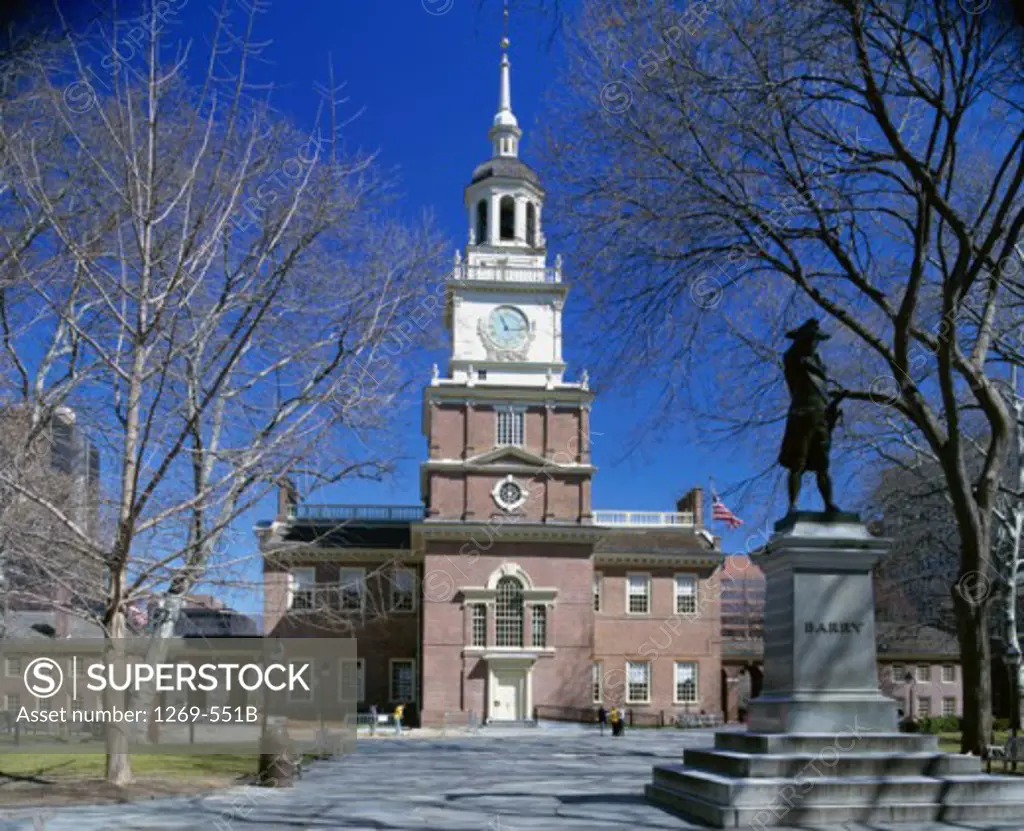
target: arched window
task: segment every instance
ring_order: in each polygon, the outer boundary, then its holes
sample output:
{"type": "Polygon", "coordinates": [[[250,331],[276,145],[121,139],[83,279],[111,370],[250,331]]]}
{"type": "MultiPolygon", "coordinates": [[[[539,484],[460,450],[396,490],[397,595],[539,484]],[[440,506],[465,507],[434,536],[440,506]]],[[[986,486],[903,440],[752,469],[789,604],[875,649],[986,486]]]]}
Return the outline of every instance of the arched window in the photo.
{"type": "Polygon", "coordinates": [[[516,577],[506,576],[499,580],[496,589],[495,619],[496,623],[496,645],[500,647],[523,647],[523,625],[524,613],[523,590],[522,585],[516,577]]]}
{"type": "Polygon", "coordinates": [[[477,208],[476,227],[476,244],[486,244],[488,239],[488,207],[486,199],[483,199],[478,202],[477,208]]]}
{"type": "Polygon", "coordinates": [[[531,246],[536,247],[537,243],[536,214],[536,208],[533,202],[528,202],[526,209],[526,235],[527,243],[531,246]]]}
{"type": "Polygon", "coordinates": [[[515,240],[515,199],[511,196],[503,196],[500,201],[500,239],[505,240],[515,240]]]}

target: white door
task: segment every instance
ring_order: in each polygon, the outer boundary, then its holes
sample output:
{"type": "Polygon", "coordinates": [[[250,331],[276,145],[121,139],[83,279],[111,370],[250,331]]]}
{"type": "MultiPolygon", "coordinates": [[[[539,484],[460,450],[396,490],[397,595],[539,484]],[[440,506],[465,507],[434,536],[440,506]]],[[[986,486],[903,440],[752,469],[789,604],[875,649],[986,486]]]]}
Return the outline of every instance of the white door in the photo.
{"type": "Polygon", "coordinates": [[[491,719],[498,721],[512,721],[521,719],[522,683],[524,674],[513,672],[495,672],[493,689],[491,696],[491,719]]]}

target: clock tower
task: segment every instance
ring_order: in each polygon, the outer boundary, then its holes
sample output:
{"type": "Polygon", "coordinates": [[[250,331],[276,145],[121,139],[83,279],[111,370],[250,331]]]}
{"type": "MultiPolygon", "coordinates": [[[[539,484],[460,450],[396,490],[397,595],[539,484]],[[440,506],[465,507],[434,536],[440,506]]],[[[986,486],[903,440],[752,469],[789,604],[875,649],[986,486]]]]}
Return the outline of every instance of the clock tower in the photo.
{"type": "Polygon", "coordinates": [[[422,488],[428,518],[451,520],[511,520],[586,524],[591,520],[590,489],[589,411],[592,398],[585,370],[578,381],[566,382],[562,347],[562,314],[568,291],[560,255],[550,264],[542,221],[545,192],[536,173],[518,157],[523,133],[511,108],[509,40],[502,38],[498,108],[488,133],[492,156],[475,168],[464,192],[468,242],[464,251],[457,251],[447,285],[444,315],[452,347],[444,376],[437,368],[425,395],[424,430],[430,444],[430,459],[423,465],[422,488]]]}
{"type": "Polygon", "coordinates": [[[489,131],[491,157],[475,168],[464,192],[468,242],[456,255],[446,287],[444,318],[452,346],[444,373],[437,366],[424,393],[423,426],[430,452],[420,471],[425,517],[411,527],[411,545],[423,555],[422,659],[424,724],[479,717],[489,722],[529,721],[538,706],[553,703],[581,705],[589,701],[593,651],[592,556],[602,530],[594,525],[591,508],[590,406],[593,399],[585,371],[578,380],[567,380],[562,350],[562,314],[568,291],[560,257],[550,264],[543,229],[544,190],[536,173],[518,157],[523,134],[511,107],[509,40],[502,38],[498,108],[489,131]]]}

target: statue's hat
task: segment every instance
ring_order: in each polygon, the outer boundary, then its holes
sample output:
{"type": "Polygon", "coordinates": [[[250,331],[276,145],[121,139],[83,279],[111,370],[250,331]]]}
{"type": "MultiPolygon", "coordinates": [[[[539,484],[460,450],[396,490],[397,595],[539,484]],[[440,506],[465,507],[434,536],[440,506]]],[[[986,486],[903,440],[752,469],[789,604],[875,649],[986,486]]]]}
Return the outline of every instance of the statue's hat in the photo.
{"type": "Polygon", "coordinates": [[[820,331],[820,326],[819,321],[815,318],[810,318],[799,327],[786,333],[787,338],[795,340],[810,340],[821,341],[829,339],[831,336],[820,331]]]}

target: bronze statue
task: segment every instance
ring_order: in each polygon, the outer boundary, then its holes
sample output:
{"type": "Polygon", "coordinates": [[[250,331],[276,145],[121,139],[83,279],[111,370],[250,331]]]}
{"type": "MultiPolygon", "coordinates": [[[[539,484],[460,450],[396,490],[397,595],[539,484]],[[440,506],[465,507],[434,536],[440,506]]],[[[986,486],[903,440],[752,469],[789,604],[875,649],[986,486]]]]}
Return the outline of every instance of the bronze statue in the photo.
{"type": "Polygon", "coordinates": [[[829,385],[837,386],[829,379],[824,365],[817,351],[818,344],[831,336],[820,332],[818,319],[810,318],[797,329],[786,333],[793,343],[783,356],[785,379],[791,398],[783,440],[778,462],[789,471],[788,484],[789,513],[795,512],[804,472],[814,472],[826,512],[838,513],[839,509],[833,501],[829,462],[832,430],[842,415],[838,405],[845,395],[842,391],[830,392],[829,385]]]}

